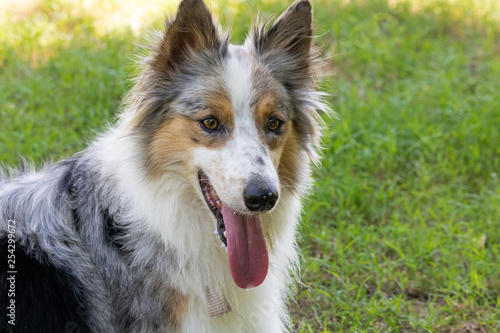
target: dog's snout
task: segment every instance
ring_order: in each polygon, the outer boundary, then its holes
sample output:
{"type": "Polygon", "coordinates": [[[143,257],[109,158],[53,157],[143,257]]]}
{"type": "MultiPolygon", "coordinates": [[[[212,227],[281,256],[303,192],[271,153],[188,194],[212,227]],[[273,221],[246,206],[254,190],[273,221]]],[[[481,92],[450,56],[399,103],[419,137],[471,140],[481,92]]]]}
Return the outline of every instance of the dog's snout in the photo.
{"type": "Polygon", "coordinates": [[[276,204],[279,196],[278,191],[274,186],[264,185],[252,182],[247,185],[244,189],[243,194],[245,204],[247,208],[251,211],[268,211],[272,209],[276,204]]]}

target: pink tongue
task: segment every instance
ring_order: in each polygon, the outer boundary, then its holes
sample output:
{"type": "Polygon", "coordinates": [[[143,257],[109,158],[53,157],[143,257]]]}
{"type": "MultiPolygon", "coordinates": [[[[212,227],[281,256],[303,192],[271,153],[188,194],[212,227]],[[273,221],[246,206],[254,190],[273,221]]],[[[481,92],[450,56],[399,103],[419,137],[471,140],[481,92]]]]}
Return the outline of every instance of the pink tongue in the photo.
{"type": "Polygon", "coordinates": [[[222,204],[222,213],[226,230],[229,263],[231,272],[233,279],[238,286],[245,289],[256,287],[262,283],[267,275],[268,267],[268,254],[260,216],[256,215],[244,215],[232,210],[224,204],[222,204]]]}

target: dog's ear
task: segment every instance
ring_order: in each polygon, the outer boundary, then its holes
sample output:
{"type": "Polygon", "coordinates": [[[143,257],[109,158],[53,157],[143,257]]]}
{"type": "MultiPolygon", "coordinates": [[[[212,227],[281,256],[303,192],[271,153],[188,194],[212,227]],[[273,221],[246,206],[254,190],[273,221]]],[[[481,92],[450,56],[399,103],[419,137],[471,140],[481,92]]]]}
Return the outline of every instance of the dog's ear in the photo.
{"type": "Polygon", "coordinates": [[[298,0],[289,7],[271,26],[266,32],[263,27],[260,31],[254,31],[258,34],[254,38],[256,48],[259,54],[263,54],[269,51],[276,50],[280,50],[293,55],[298,56],[304,60],[308,59],[311,46],[311,42],[313,30],[312,25],[312,8],[309,0],[298,0]]]}
{"type": "Polygon", "coordinates": [[[158,46],[152,64],[155,69],[161,71],[166,71],[174,69],[190,57],[194,53],[198,53],[206,49],[215,48],[220,44],[220,37],[217,29],[213,21],[211,14],[205,4],[202,0],[183,0],[180,4],[175,18],[172,22],[167,22],[162,40],[158,46]]]}

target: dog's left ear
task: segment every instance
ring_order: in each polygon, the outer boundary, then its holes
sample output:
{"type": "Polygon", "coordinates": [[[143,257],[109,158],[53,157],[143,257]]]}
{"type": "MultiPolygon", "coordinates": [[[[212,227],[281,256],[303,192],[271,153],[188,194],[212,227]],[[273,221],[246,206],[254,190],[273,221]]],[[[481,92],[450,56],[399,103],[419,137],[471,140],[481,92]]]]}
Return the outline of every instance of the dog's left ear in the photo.
{"type": "Polygon", "coordinates": [[[312,25],[312,8],[309,0],[298,0],[289,7],[271,26],[266,32],[262,31],[256,32],[259,34],[254,37],[255,45],[258,53],[263,54],[269,51],[276,50],[280,50],[306,60],[309,58],[309,53],[311,46],[311,42],[313,30],[312,25]]]}
{"type": "Polygon", "coordinates": [[[202,0],[183,0],[180,4],[175,19],[171,22],[167,22],[164,35],[158,47],[152,63],[153,67],[159,71],[167,71],[175,69],[192,55],[201,52],[206,49],[217,48],[221,43],[217,29],[213,22],[211,14],[205,4],[202,0]]]}

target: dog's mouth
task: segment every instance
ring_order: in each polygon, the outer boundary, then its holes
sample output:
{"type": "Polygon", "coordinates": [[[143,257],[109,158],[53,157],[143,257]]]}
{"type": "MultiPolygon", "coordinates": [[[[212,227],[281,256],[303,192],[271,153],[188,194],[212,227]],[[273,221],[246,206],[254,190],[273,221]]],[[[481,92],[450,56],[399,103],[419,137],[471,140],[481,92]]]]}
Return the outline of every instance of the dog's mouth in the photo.
{"type": "Polygon", "coordinates": [[[233,210],[229,207],[220,199],[206,174],[202,170],[198,174],[201,190],[207,204],[217,221],[217,233],[222,243],[227,246],[229,263],[230,268],[233,279],[238,286],[245,289],[256,287],[263,282],[267,274],[269,262],[267,248],[260,215],[250,215],[238,212],[233,210]]]}
{"type": "Polygon", "coordinates": [[[212,212],[216,218],[217,222],[217,232],[222,243],[227,247],[226,229],[222,213],[222,203],[216,192],[205,173],[200,171],[198,176],[199,176],[200,187],[206,202],[212,212]]]}

